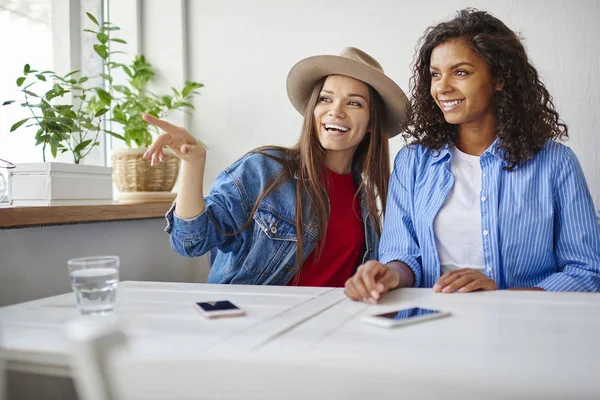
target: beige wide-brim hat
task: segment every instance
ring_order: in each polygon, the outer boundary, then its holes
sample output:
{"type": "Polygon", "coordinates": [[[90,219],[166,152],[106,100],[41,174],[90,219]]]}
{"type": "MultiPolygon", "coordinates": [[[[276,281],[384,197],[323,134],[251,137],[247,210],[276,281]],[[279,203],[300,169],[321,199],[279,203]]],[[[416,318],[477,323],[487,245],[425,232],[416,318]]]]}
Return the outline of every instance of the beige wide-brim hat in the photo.
{"type": "Polygon", "coordinates": [[[408,109],[408,100],[404,92],[394,81],[384,74],[383,69],[377,61],[365,52],[353,47],[347,47],[338,55],[322,55],[309,57],[300,61],[292,67],[287,78],[287,93],[292,104],[297,111],[304,115],[305,107],[315,85],[321,78],[331,75],[345,75],[362,81],[373,87],[379,94],[383,100],[385,107],[385,117],[384,126],[389,138],[396,136],[400,131],[406,120],[406,113],[408,109]]]}

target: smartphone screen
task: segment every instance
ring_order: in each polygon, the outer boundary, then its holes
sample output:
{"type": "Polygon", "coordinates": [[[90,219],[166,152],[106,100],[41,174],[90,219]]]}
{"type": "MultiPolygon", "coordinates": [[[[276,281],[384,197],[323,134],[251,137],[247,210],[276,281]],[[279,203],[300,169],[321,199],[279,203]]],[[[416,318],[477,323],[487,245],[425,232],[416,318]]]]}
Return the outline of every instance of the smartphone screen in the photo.
{"type": "Polygon", "coordinates": [[[195,304],[199,307],[206,312],[217,312],[222,311],[239,310],[239,308],[229,301],[218,301],[214,302],[199,302],[195,304]]]}
{"type": "Polygon", "coordinates": [[[203,315],[208,318],[229,317],[242,316],[246,315],[245,311],[244,311],[229,301],[223,300],[224,301],[206,302],[199,302],[194,304],[195,308],[203,315]]]}
{"type": "Polygon", "coordinates": [[[380,317],[392,320],[398,320],[396,321],[404,320],[415,317],[435,314],[439,314],[441,312],[437,310],[415,307],[387,313],[376,315],[376,317],[380,317]]]}

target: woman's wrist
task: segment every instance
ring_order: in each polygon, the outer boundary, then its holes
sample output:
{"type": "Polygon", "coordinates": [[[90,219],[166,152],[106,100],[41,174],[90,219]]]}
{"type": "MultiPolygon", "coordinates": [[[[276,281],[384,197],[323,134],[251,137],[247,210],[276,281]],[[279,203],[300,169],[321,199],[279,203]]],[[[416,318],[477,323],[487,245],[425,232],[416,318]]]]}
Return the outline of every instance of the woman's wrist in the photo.
{"type": "Polygon", "coordinates": [[[386,264],[388,268],[397,274],[398,278],[398,284],[395,288],[414,287],[414,275],[412,271],[406,264],[399,261],[393,261],[386,264]]]}
{"type": "Polygon", "coordinates": [[[178,217],[183,218],[191,218],[202,213],[205,207],[203,190],[204,166],[204,162],[199,163],[182,160],[181,165],[181,173],[179,185],[179,190],[177,195],[175,212],[178,217]]]}

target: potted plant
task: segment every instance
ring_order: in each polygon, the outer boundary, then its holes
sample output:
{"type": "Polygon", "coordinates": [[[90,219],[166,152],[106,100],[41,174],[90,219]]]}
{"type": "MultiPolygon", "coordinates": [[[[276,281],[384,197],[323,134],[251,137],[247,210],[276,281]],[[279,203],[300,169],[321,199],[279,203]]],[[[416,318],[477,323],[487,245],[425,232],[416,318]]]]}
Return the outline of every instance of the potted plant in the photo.
{"type": "MultiPolygon", "coordinates": [[[[32,115],[13,124],[10,131],[15,131],[23,127],[37,127],[35,146],[42,145],[43,163],[18,164],[11,172],[9,178],[9,197],[12,205],[55,205],[78,204],[106,204],[112,202],[111,167],[80,165],[81,160],[99,143],[98,138],[103,131],[103,117],[110,109],[113,98],[103,86],[87,86],[90,77],[80,75],[78,70],[72,71],[64,75],[60,75],[51,70],[39,71],[26,64],[22,76],[15,81],[25,99],[19,105],[28,109],[32,115]],[[54,158],[60,153],[70,152],[73,158],[73,164],[52,162],[46,162],[46,151],[47,147],[54,158]]],[[[106,60],[110,55],[108,41],[125,42],[120,39],[110,39],[109,32],[120,29],[109,22],[100,23],[88,12],[88,16],[98,27],[98,31],[89,31],[96,35],[95,51],[106,60]]],[[[111,79],[109,67],[107,74],[102,74],[105,79],[111,79]]],[[[4,106],[15,102],[7,101],[4,106]]]]}
{"type": "Polygon", "coordinates": [[[93,15],[87,13],[88,18],[95,24],[96,28],[83,30],[95,35],[94,51],[101,57],[104,63],[103,84],[95,86],[86,86],[91,80],[75,71],[61,76],[52,71],[38,71],[25,64],[22,76],[17,79],[17,85],[23,93],[25,99],[20,105],[30,110],[32,116],[17,122],[11,127],[11,131],[33,126],[37,127],[36,145],[42,145],[45,163],[21,164],[11,174],[11,204],[22,205],[89,204],[110,203],[112,199],[112,181],[114,181],[123,199],[134,201],[147,200],[167,200],[174,197],[170,192],[176,181],[179,165],[177,157],[169,151],[165,151],[166,160],[158,167],[150,168],[150,162],[141,157],[151,142],[158,129],[147,124],[141,116],[144,111],[162,119],[177,109],[187,113],[195,108],[190,102],[203,85],[189,80],[180,91],[172,87],[172,94],[156,95],[147,89],[148,84],[155,74],[143,55],[137,56],[129,66],[112,60],[113,55],[121,52],[111,50],[112,44],[127,42],[110,36],[120,28],[108,22],[99,23],[93,15]],[[115,150],[112,155],[113,168],[80,165],[80,161],[99,143],[98,136],[104,132],[126,143],[129,149],[115,150]],[[60,153],[71,152],[74,164],[47,162],[45,158],[47,147],[54,158],[60,153]],[[116,69],[122,69],[127,77],[125,86],[114,84],[112,71],[116,69]],[[112,117],[108,120],[123,127],[121,134],[105,128],[103,119],[110,115],[112,107],[112,117]],[[91,180],[89,174],[96,175],[91,180]],[[71,179],[65,181],[67,174],[71,179]]]}
{"type": "Polygon", "coordinates": [[[142,114],[146,112],[159,118],[164,118],[174,111],[179,110],[188,113],[195,108],[190,102],[195,95],[199,94],[197,90],[204,86],[200,83],[187,81],[181,89],[172,88],[172,94],[157,95],[146,88],[155,75],[151,64],[147,62],[143,55],[137,55],[129,66],[122,66],[127,77],[125,85],[112,85],[115,103],[112,112],[111,122],[120,125],[122,134],[110,132],[112,136],[125,142],[128,148],[113,150],[111,158],[114,171],[114,180],[119,192],[119,198],[122,202],[145,201],[171,201],[175,195],[170,193],[176,181],[179,167],[179,160],[170,150],[164,149],[165,161],[151,168],[149,160],[144,159],[143,155],[152,142],[154,137],[158,132],[157,128],[150,125],[142,119],[142,114]]]}

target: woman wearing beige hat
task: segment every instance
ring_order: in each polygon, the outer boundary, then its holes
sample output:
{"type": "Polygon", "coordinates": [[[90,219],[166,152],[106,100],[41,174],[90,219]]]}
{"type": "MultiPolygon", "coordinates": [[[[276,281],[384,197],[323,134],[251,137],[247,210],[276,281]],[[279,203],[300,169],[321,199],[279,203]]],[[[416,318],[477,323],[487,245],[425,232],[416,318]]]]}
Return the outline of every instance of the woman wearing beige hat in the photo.
{"type": "Polygon", "coordinates": [[[186,129],[145,114],[146,121],[164,130],[145,155],[154,164],[163,160],[162,148],[166,145],[182,159],[180,191],[173,206],[166,216],[173,249],[182,255],[192,257],[211,252],[212,264],[208,279],[210,283],[261,284],[317,286],[342,286],[360,264],[370,259],[376,259],[390,171],[388,140],[402,130],[408,102],[404,93],[383,71],[378,62],[358,48],[346,48],[338,55],[325,55],[310,57],[299,62],[291,69],[287,79],[287,91],[292,104],[305,118],[298,143],[290,148],[270,146],[253,150],[224,170],[216,179],[208,196],[203,194],[203,178],[207,152],[186,129]]]}

